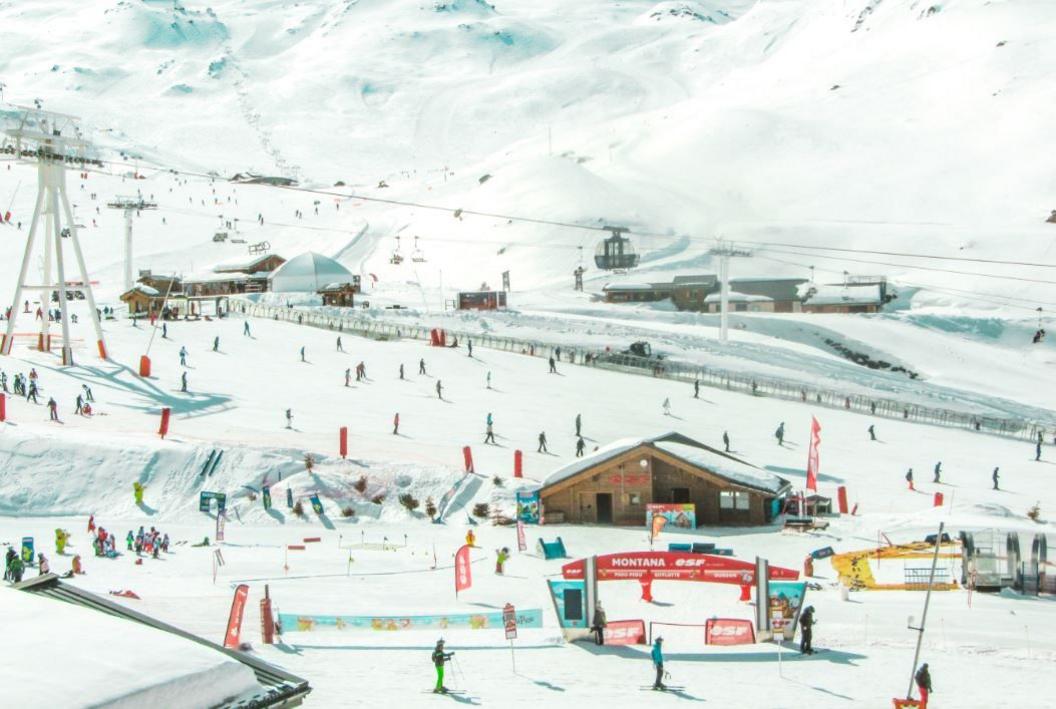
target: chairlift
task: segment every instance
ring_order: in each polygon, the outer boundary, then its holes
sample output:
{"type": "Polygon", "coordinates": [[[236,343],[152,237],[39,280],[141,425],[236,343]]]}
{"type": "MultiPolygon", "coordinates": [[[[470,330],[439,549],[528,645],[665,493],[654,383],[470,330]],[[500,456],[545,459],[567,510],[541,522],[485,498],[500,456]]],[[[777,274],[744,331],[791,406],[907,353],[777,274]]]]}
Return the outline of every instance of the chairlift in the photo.
{"type": "Polygon", "coordinates": [[[398,265],[403,262],[404,258],[401,252],[400,241],[400,235],[395,235],[396,243],[396,247],[392,254],[390,258],[390,263],[394,265],[398,265]]]}
{"type": "Polygon", "coordinates": [[[624,227],[603,226],[611,235],[598,244],[595,253],[595,263],[597,267],[604,270],[624,272],[639,265],[640,257],[635,251],[629,239],[623,235],[630,230],[624,227]]]}
{"type": "Polygon", "coordinates": [[[419,236],[414,236],[414,247],[411,258],[413,262],[418,263],[422,263],[427,262],[424,253],[420,249],[418,245],[419,236]]]}
{"type": "Polygon", "coordinates": [[[213,242],[220,243],[228,240],[228,232],[216,232],[212,238],[213,242]]]}

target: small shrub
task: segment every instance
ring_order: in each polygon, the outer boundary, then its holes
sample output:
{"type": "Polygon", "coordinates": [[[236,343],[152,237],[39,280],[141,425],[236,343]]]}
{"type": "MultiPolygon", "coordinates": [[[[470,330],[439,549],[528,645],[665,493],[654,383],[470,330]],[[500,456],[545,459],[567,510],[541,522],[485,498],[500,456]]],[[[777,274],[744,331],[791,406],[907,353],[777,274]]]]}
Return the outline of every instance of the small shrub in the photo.
{"type": "Polygon", "coordinates": [[[247,493],[247,499],[252,502],[252,501],[256,501],[258,499],[256,493],[255,493],[251,491],[247,493]]]}
{"type": "Polygon", "coordinates": [[[492,481],[494,486],[501,488],[504,486],[504,479],[497,475],[494,476],[492,481]]]}
{"type": "Polygon", "coordinates": [[[304,456],[304,465],[307,472],[311,473],[316,463],[316,458],[310,453],[306,453],[304,456]]]}
{"type": "Polygon", "coordinates": [[[295,502],[292,510],[295,515],[299,517],[304,517],[304,510],[302,502],[299,500],[295,502]]]}
{"type": "Polygon", "coordinates": [[[490,505],[486,502],[482,502],[474,505],[472,513],[475,517],[483,519],[488,517],[490,513],[490,505]]]}
{"type": "Polygon", "coordinates": [[[379,493],[372,498],[371,501],[373,504],[380,505],[384,502],[385,498],[385,493],[379,493]]]}
{"type": "Polygon", "coordinates": [[[438,510],[434,501],[432,497],[428,497],[425,503],[425,511],[427,515],[431,518],[435,518],[438,510]]]}
{"type": "Polygon", "coordinates": [[[367,486],[367,479],[365,475],[361,475],[356,481],[353,485],[354,489],[355,489],[362,494],[366,492],[365,491],[367,486]]]}
{"type": "Polygon", "coordinates": [[[1040,517],[1040,501],[1030,508],[1027,513],[1028,518],[1035,522],[1038,522],[1040,517]]]}
{"type": "Polygon", "coordinates": [[[419,500],[409,493],[404,493],[398,496],[399,503],[409,511],[414,512],[420,505],[419,500]]]}
{"type": "Polygon", "coordinates": [[[342,517],[346,518],[350,518],[354,517],[356,513],[354,509],[350,506],[346,506],[342,508],[341,513],[342,517]]]}

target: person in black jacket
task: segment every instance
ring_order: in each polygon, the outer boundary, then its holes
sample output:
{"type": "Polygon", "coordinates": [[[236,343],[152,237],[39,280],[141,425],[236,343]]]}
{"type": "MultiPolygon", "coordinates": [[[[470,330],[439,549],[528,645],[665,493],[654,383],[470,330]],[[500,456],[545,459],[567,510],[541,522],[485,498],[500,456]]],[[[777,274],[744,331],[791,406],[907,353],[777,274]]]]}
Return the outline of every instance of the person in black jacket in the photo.
{"type": "Polygon", "coordinates": [[[799,622],[801,630],[801,641],[800,645],[801,653],[806,654],[813,654],[812,641],[812,628],[815,623],[813,606],[808,606],[801,614],[799,622]]]}
{"type": "Polygon", "coordinates": [[[915,680],[921,697],[920,704],[921,709],[926,709],[928,701],[929,695],[933,692],[931,682],[930,673],[928,667],[928,663],[923,663],[915,675],[915,680]]]}
{"type": "Polygon", "coordinates": [[[444,640],[439,638],[432,654],[432,661],[435,667],[437,676],[436,685],[433,691],[435,693],[445,693],[449,690],[443,686],[444,676],[444,664],[454,656],[454,652],[448,653],[444,651],[444,640]]]}
{"type": "Polygon", "coordinates": [[[597,645],[604,645],[604,629],[607,625],[607,617],[605,612],[600,603],[598,603],[595,610],[593,621],[593,625],[591,629],[595,634],[595,641],[597,645]]]}

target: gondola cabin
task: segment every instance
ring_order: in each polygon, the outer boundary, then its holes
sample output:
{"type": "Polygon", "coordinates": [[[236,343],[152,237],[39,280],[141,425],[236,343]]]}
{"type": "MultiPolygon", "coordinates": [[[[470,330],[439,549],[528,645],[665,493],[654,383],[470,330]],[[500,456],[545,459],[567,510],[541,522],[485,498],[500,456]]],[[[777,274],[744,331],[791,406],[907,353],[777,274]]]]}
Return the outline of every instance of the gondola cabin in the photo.
{"type": "Polygon", "coordinates": [[[629,239],[623,235],[629,230],[622,227],[603,227],[612,234],[597,245],[595,256],[595,264],[599,269],[608,270],[625,270],[638,267],[640,259],[629,239]]]}

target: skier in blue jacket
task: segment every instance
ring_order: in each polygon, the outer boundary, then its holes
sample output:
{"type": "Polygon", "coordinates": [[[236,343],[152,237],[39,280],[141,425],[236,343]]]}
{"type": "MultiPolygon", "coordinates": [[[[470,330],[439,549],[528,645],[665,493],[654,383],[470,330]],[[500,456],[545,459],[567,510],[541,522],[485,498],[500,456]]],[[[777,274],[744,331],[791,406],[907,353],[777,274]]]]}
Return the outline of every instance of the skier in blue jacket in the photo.
{"type": "Polygon", "coordinates": [[[657,690],[663,690],[667,688],[662,681],[664,674],[664,667],[662,651],[662,647],[663,637],[656,637],[651,653],[651,657],[656,670],[656,678],[652,689],[657,690]]]}

